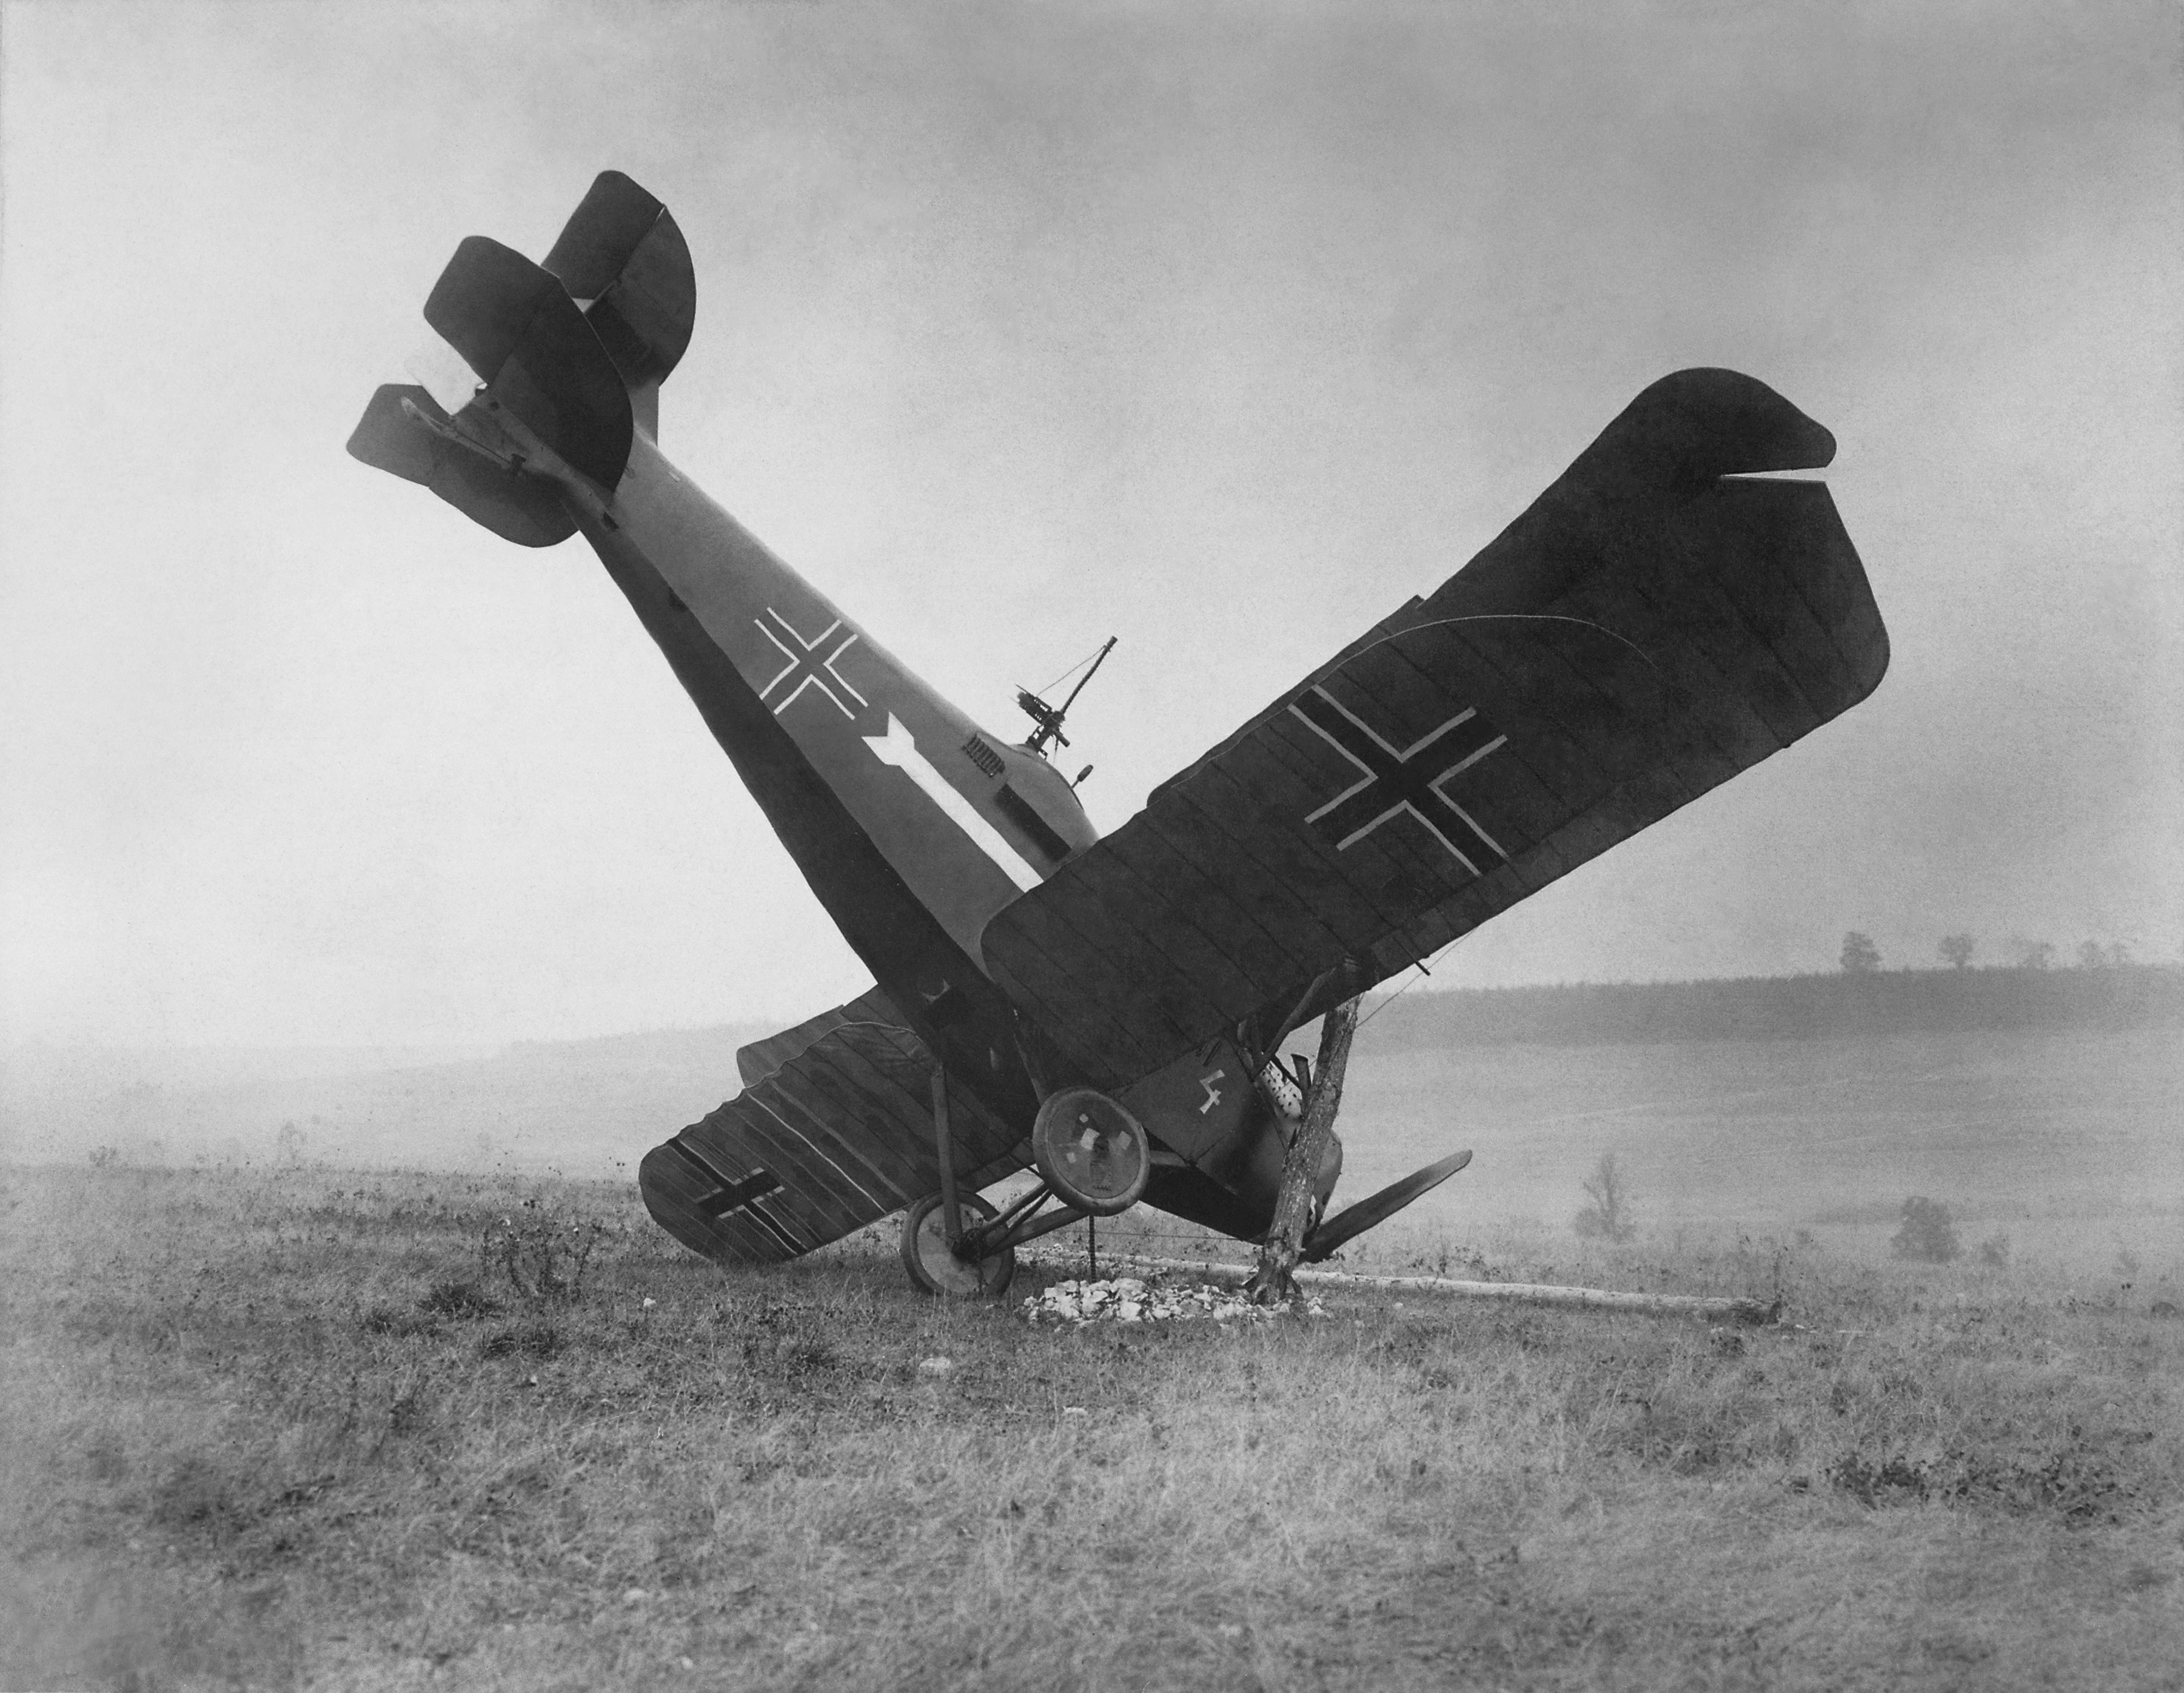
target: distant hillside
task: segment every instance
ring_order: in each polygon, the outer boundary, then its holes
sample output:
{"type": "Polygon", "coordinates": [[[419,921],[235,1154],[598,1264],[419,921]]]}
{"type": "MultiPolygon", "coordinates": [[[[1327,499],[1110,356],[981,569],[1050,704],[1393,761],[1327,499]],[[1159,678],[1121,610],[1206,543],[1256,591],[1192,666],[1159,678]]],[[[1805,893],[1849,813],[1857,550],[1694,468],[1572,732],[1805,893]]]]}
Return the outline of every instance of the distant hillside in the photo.
{"type": "Polygon", "coordinates": [[[637,1157],[738,1090],[735,1049],[775,1029],[772,1022],[651,1032],[564,1041],[520,1041],[495,1050],[360,1049],[109,1050],[21,1047],[0,1060],[0,1159],[75,1158],[105,1144],[134,1162],[182,1162],[198,1156],[271,1157],[284,1128],[296,1132],[304,1157],[353,1164],[486,1167],[504,1161],[593,1174],[637,1157]]]}
{"type": "MultiPolygon", "coordinates": [[[[18,1047],[0,1056],[0,1160],[76,1159],[106,1146],[130,1161],[181,1163],[199,1157],[274,1157],[285,1132],[304,1158],[343,1163],[483,1168],[504,1162],[591,1174],[632,1165],[644,1151],[737,1092],[736,1047],[774,1031],[770,1022],[510,1044],[495,1050],[370,1049],[114,1050],[18,1047]]],[[[1586,1045],[1988,1031],[2184,1028],[2184,970],[2122,966],[2109,969],[1919,971],[1676,983],[1409,991],[1373,1014],[1360,1034],[1360,1053],[1443,1052],[1519,1045],[1586,1045]]]]}
{"type": "Polygon", "coordinates": [[[2184,1027],[2184,970],[2124,965],[2111,968],[1917,970],[1649,983],[1578,984],[1484,989],[1416,989],[1384,1005],[1360,1034],[1361,1045],[1384,1051],[1508,1043],[1579,1044],[1716,1039],[1791,1039],[1908,1033],[2050,1028],[2184,1027]]]}

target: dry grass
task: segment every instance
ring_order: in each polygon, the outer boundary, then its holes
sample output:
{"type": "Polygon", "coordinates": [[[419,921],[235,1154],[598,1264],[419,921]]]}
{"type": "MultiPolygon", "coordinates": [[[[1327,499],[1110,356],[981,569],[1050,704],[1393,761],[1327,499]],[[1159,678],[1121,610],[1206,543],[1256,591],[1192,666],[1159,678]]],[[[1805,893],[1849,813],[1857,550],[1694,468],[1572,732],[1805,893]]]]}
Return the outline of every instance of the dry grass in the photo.
{"type": "MultiPolygon", "coordinates": [[[[1332,1317],[1246,1328],[1034,1330],[1001,1311],[935,1306],[909,1291],[890,1251],[856,1247],[774,1273],[722,1273],[652,1232],[627,1188],[312,1171],[106,1170],[7,1174],[0,1466],[0,1686],[1040,1688],[2178,1686],[2183,1657],[2183,1320],[2150,1314],[2146,1287],[2086,1298],[2036,1267],[1908,1267],[1772,1246],[1589,1248],[1588,1267],[1625,1284],[1762,1294],[1778,1278],[1800,1328],[1737,1333],[1574,1313],[1336,1299],[1332,1317]],[[598,1239],[581,1290],[518,1289],[504,1268],[523,1221],[598,1239]]],[[[1514,1278],[1573,1278],[1572,1241],[1490,1240],[1485,1267],[1514,1278]]],[[[1476,1270],[1478,1248],[1413,1239],[1401,1251],[1476,1270]]]]}

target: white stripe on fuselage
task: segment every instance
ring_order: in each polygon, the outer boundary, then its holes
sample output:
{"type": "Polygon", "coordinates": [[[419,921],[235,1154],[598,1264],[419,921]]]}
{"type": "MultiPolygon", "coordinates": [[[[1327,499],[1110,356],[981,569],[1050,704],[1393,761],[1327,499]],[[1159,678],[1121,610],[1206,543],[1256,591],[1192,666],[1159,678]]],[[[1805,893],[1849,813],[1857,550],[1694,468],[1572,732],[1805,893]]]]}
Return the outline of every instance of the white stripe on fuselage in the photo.
{"type": "Polygon", "coordinates": [[[883,763],[900,768],[1022,889],[1028,891],[1040,885],[1043,877],[976,809],[969,799],[950,784],[918,749],[911,734],[891,712],[885,737],[863,737],[864,742],[883,763]]]}

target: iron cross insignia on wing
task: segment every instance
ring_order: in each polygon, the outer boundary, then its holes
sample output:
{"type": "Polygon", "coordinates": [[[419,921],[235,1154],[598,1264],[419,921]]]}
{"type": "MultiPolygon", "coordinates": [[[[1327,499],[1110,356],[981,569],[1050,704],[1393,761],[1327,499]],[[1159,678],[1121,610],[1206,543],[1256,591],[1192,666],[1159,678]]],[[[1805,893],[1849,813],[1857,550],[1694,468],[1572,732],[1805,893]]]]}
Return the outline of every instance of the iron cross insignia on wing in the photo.
{"type": "Polygon", "coordinates": [[[786,665],[760,693],[761,701],[769,700],[785,683],[788,686],[772,711],[778,717],[808,688],[816,688],[846,716],[854,719],[855,714],[842,697],[844,693],[861,708],[869,703],[841,674],[836,666],[858,637],[853,630],[822,657],[822,649],[843,626],[838,618],[808,642],[783,615],[768,606],[766,617],[753,621],[787,660],[786,665]]]}
{"type": "Polygon", "coordinates": [[[1465,849],[1481,843],[1500,859],[1508,855],[1466,810],[1446,793],[1445,783],[1507,743],[1476,708],[1466,708],[1400,752],[1321,688],[1316,686],[1292,704],[1290,710],[1362,772],[1360,778],[1306,818],[1339,851],[1352,845],[1401,812],[1422,823],[1451,855],[1474,876],[1482,872],[1465,849]]]}
{"type": "Polygon", "coordinates": [[[677,1136],[666,1143],[666,1150],[679,1156],[699,1178],[711,1184],[711,1191],[694,1203],[699,1212],[716,1221],[741,1216],[755,1225],[793,1257],[807,1250],[782,1222],[760,1207],[758,1201],[783,1187],[779,1178],[761,1167],[739,1180],[731,1176],[713,1160],[677,1136]]]}

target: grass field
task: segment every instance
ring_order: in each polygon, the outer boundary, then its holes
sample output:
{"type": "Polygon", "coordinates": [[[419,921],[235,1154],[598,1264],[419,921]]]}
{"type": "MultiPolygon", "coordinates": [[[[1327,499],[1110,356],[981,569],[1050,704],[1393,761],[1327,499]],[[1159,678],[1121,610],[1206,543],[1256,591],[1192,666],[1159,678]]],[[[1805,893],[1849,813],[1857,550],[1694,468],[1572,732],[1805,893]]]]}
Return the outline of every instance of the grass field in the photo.
{"type": "MultiPolygon", "coordinates": [[[[0,1687],[1512,1688],[2176,1687],[2184,1685],[2184,1332],[2173,1284],[2086,1280],[2048,1265],[1925,1267],[1734,1230],[1589,1248],[1585,1273],[1613,1284],[1785,1295],[1791,1327],[1727,1332],[1687,1323],[1338,1295],[1326,1316],[1235,1328],[1034,1329],[1006,1309],[939,1306],[911,1293],[884,1239],[766,1273],[721,1272],[652,1231],[627,1185],[298,1168],[8,1170],[0,1289],[0,1687]],[[502,1221],[604,1230],[576,1300],[526,1298],[479,1250],[502,1221]]],[[[1566,1228],[1398,1236],[1382,1250],[1527,1280],[1575,1268],[1566,1228]]]]}

